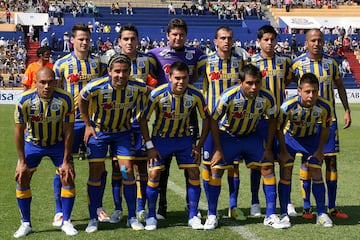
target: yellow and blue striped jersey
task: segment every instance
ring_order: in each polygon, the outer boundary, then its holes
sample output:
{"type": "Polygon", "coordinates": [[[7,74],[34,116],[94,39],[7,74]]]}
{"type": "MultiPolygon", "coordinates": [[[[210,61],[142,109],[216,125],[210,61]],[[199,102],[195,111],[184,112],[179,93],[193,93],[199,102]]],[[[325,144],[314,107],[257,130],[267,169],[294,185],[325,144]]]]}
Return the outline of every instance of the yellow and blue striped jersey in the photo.
{"type": "Polygon", "coordinates": [[[71,94],[59,88],[55,88],[53,96],[51,99],[43,99],[39,97],[37,87],[23,93],[16,105],[14,117],[15,123],[26,124],[27,130],[25,134],[25,141],[35,143],[33,144],[45,147],[63,141],[64,127],[63,129],[64,123],[73,123],[75,119],[74,111],[74,102],[71,94]]]}
{"type": "Polygon", "coordinates": [[[151,119],[152,112],[156,112],[156,118],[154,122],[152,136],[169,137],[176,137],[191,136],[189,127],[190,125],[190,114],[193,109],[197,108],[202,119],[204,119],[209,116],[208,108],[206,106],[204,97],[200,91],[197,88],[190,84],[182,95],[176,95],[172,93],[171,82],[158,87],[152,91],[149,97],[147,106],[141,117],[147,120],[151,119]]]}
{"type": "Polygon", "coordinates": [[[239,77],[239,72],[243,67],[245,63],[242,56],[236,54],[232,54],[230,59],[223,60],[219,56],[216,51],[208,55],[206,67],[206,76],[203,83],[203,90],[207,104],[211,112],[215,107],[216,103],[220,96],[222,92],[234,85],[238,83],[239,77]]]}
{"type": "Polygon", "coordinates": [[[280,109],[279,114],[280,129],[284,129],[284,131],[295,137],[305,137],[310,136],[315,134],[317,130],[316,123],[321,123],[322,127],[326,128],[330,126],[332,122],[333,113],[333,109],[330,102],[320,97],[319,96],[314,106],[308,108],[301,106],[301,96],[295,95],[285,100],[280,109]]]}
{"type": "Polygon", "coordinates": [[[90,55],[87,59],[83,60],[79,60],[73,52],[71,52],[55,62],[54,66],[55,78],[59,80],[64,89],[72,94],[74,98],[76,111],[75,115],[76,119],[80,119],[80,112],[77,106],[77,100],[79,93],[84,86],[89,82],[94,79],[98,78],[106,74],[106,65],[101,62],[100,58],[94,57],[90,55]]]}
{"type": "Polygon", "coordinates": [[[138,102],[143,100],[143,96],[146,92],[146,84],[141,80],[130,77],[126,86],[124,89],[113,89],[111,81],[112,81],[110,76],[104,76],[106,77],[99,78],[89,83],[81,90],[80,95],[85,100],[89,101],[90,105],[89,113],[91,113],[90,120],[97,131],[110,132],[119,132],[126,131],[131,129],[131,120],[134,107],[138,104],[141,106],[138,102]]]}
{"type": "Polygon", "coordinates": [[[308,73],[312,73],[316,75],[318,79],[320,84],[319,89],[319,95],[330,102],[333,108],[335,107],[334,90],[334,82],[340,79],[340,76],[337,62],[333,58],[329,56],[324,54],[320,60],[316,61],[311,59],[308,53],[305,53],[293,60],[290,72],[292,76],[296,76],[300,78],[303,74],[308,73]]]}
{"type": "Polygon", "coordinates": [[[280,107],[285,98],[285,80],[289,72],[290,67],[291,63],[291,59],[289,57],[283,56],[276,54],[271,58],[267,58],[263,57],[261,53],[259,53],[252,56],[251,59],[252,64],[259,68],[262,73],[263,78],[262,79],[262,87],[269,90],[273,93],[278,109],[280,107]]]}
{"type": "Polygon", "coordinates": [[[277,117],[278,111],[273,94],[268,90],[264,88],[261,88],[257,97],[253,99],[250,99],[245,96],[240,85],[235,85],[222,93],[212,113],[212,118],[217,121],[219,121],[219,130],[226,131],[231,134],[238,136],[251,134],[255,131],[259,121],[264,114],[271,119],[277,117]]]}
{"type": "MultiPolygon", "coordinates": [[[[146,85],[147,81],[148,75],[155,76],[156,72],[156,60],[152,57],[144,53],[138,52],[137,53],[136,58],[131,61],[131,71],[130,75],[134,78],[141,79],[146,85]]],[[[140,114],[140,110],[144,108],[145,99],[144,100],[144,101],[140,101],[137,103],[141,105],[135,106],[133,113],[132,122],[133,126],[139,126],[139,124],[137,120],[139,118],[140,114]]],[[[144,94],[144,98],[147,98],[146,97],[144,94]]]]}
{"type": "Polygon", "coordinates": [[[150,56],[145,53],[137,52],[136,57],[136,58],[131,61],[131,71],[130,75],[135,78],[141,79],[146,83],[147,83],[147,79],[149,74],[154,77],[156,73],[156,59],[150,56]]]}

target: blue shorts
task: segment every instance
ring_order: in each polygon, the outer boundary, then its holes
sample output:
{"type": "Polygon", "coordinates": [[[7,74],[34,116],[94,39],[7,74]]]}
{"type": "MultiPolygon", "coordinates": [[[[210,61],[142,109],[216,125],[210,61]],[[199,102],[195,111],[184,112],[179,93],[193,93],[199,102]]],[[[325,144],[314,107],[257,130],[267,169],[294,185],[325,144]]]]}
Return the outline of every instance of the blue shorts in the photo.
{"type": "MultiPolygon", "coordinates": [[[[212,153],[213,153],[215,149],[214,150],[214,145],[211,130],[205,140],[203,148],[203,161],[204,163],[207,162],[207,164],[210,164],[212,153]]],[[[233,164],[238,164],[243,161],[243,158],[240,156],[239,156],[234,159],[233,164]]]]}
{"type": "MultiPolygon", "coordinates": [[[[247,167],[251,168],[260,166],[273,165],[269,160],[265,160],[261,161],[264,151],[263,139],[255,133],[249,135],[241,136],[234,136],[224,131],[220,131],[220,142],[222,150],[224,155],[225,161],[218,163],[214,168],[224,169],[232,167],[234,161],[237,157],[242,156],[245,161],[247,167]]],[[[210,164],[209,160],[208,162],[204,161],[203,163],[208,165],[210,164]]]]}
{"type": "Polygon", "coordinates": [[[316,135],[306,137],[298,138],[293,137],[286,133],[285,136],[285,141],[287,149],[290,155],[295,159],[295,157],[297,153],[301,153],[302,154],[302,158],[307,161],[308,165],[309,164],[321,165],[319,160],[312,158],[310,158],[311,155],[315,153],[318,147],[319,143],[319,135],[315,134],[316,135]]]}
{"type": "MultiPolygon", "coordinates": [[[[336,155],[340,152],[339,143],[338,126],[337,121],[333,121],[331,126],[330,127],[330,132],[328,140],[324,147],[324,155],[327,156],[332,156],[336,155]]],[[[320,133],[321,128],[321,124],[317,124],[317,132],[320,133]]]]}
{"type": "Polygon", "coordinates": [[[108,133],[100,132],[96,132],[97,136],[96,140],[92,135],[88,141],[87,148],[88,158],[89,162],[104,162],[108,151],[108,147],[114,151],[113,154],[116,155],[117,159],[122,160],[130,160],[134,159],[134,154],[135,154],[132,143],[131,131],[127,131],[123,132],[108,133]]]}
{"type": "Polygon", "coordinates": [[[79,149],[80,145],[83,141],[85,130],[85,123],[82,121],[76,121],[74,124],[74,136],[72,152],[73,154],[77,154],[79,151],[79,149]]]}
{"type": "Polygon", "coordinates": [[[152,140],[155,147],[158,151],[160,155],[160,159],[154,164],[153,169],[164,169],[165,165],[164,160],[173,155],[173,153],[176,157],[176,160],[179,168],[182,169],[187,168],[198,167],[198,164],[194,163],[194,156],[192,156],[192,147],[194,143],[194,140],[192,136],[188,136],[184,137],[165,138],[159,137],[153,137],[152,140]]]}
{"type": "Polygon", "coordinates": [[[60,142],[50,146],[44,147],[36,145],[35,145],[31,142],[26,142],[25,140],[24,148],[25,154],[25,158],[27,165],[29,169],[36,169],[40,163],[43,157],[48,156],[56,167],[61,167],[63,162],[64,156],[64,142],[60,142]]]}

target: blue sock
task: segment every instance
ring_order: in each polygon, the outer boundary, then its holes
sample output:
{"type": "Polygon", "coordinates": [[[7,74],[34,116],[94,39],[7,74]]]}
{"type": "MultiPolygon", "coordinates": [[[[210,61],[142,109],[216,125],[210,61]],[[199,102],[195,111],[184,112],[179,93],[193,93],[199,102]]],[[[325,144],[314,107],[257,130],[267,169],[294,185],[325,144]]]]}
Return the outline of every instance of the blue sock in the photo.
{"type": "Polygon", "coordinates": [[[189,219],[192,219],[192,217],[196,216],[198,211],[198,205],[200,198],[201,190],[200,183],[200,179],[190,179],[189,177],[188,187],[189,205],[189,219]]]}
{"type": "Polygon", "coordinates": [[[313,179],[312,190],[317,206],[317,210],[318,216],[320,216],[324,213],[326,213],[325,204],[325,186],[322,179],[313,179]]]}
{"type": "Polygon", "coordinates": [[[143,180],[141,176],[139,176],[137,180],[137,210],[138,212],[143,210],[145,209],[146,199],[146,194],[147,180],[143,180]]]}
{"type": "Polygon", "coordinates": [[[128,219],[129,219],[136,216],[136,212],[135,214],[136,208],[136,183],[135,178],[129,178],[125,180],[123,178],[123,182],[124,196],[127,204],[128,212],[128,219]]]}
{"type": "Polygon", "coordinates": [[[16,194],[18,206],[20,210],[22,217],[22,221],[25,222],[30,222],[30,207],[32,199],[32,193],[30,187],[25,189],[21,189],[18,185],[16,188],[16,194]]]}
{"type": "Polygon", "coordinates": [[[328,197],[328,208],[331,209],[336,207],[336,203],[337,185],[337,171],[335,170],[331,171],[327,171],[326,174],[326,181],[328,197]]]}
{"type": "Polygon", "coordinates": [[[107,171],[104,171],[101,176],[101,185],[102,189],[101,196],[101,200],[100,207],[104,206],[103,205],[103,198],[106,186],[107,178],[107,171]]]}
{"type": "Polygon", "coordinates": [[[237,206],[237,201],[240,183],[239,171],[238,169],[234,169],[232,170],[228,170],[228,176],[229,194],[229,198],[230,202],[229,205],[230,209],[236,208],[237,206]]]}
{"type": "Polygon", "coordinates": [[[218,200],[221,190],[221,176],[218,176],[214,174],[212,174],[210,178],[209,184],[208,187],[208,215],[215,215],[217,214],[217,210],[218,200]]]}
{"type": "Polygon", "coordinates": [[[123,210],[122,205],[122,190],[121,192],[122,186],[122,181],[121,174],[119,173],[113,173],[112,176],[112,191],[113,199],[115,207],[115,210],[123,210]]]}
{"type": "Polygon", "coordinates": [[[287,180],[282,180],[282,178],[279,182],[278,186],[278,190],[280,205],[280,213],[282,214],[286,214],[287,212],[287,205],[289,201],[291,189],[291,182],[287,180]]]}
{"type": "Polygon", "coordinates": [[[103,190],[101,185],[101,181],[100,179],[98,180],[89,179],[87,185],[87,190],[88,194],[89,204],[88,206],[90,215],[90,219],[97,219],[97,208],[101,207],[101,202],[102,194],[103,190]]]}
{"type": "Polygon", "coordinates": [[[148,205],[148,216],[149,218],[152,217],[156,218],[156,204],[158,196],[159,190],[159,182],[160,181],[156,180],[149,179],[148,182],[146,190],[146,193],[148,205]]]}
{"type": "Polygon", "coordinates": [[[265,194],[266,204],[266,217],[268,217],[272,214],[275,214],[276,212],[276,179],[274,174],[271,174],[267,176],[263,176],[263,189],[265,194]]]}
{"type": "Polygon", "coordinates": [[[63,215],[63,221],[69,221],[74,204],[75,200],[75,187],[73,186],[63,186],[61,192],[62,209],[63,215]]]}
{"type": "Polygon", "coordinates": [[[54,192],[55,206],[55,213],[63,212],[62,211],[61,192],[61,188],[62,186],[60,176],[58,173],[56,173],[54,174],[53,183],[54,192]]]}
{"type": "Polygon", "coordinates": [[[251,187],[251,191],[252,197],[251,204],[259,204],[259,192],[261,177],[261,171],[259,170],[251,169],[250,181],[251,187]]]}
{"type": "Polygon", "coordinates": [[[311,190],[311,181],[309,173],[309,169],[306,166],[302,165],[301,164],[300,171],[300,179],[302,191],[303,203],[303,208],[306,209],[311,208],[310,198],[311,190]]]}

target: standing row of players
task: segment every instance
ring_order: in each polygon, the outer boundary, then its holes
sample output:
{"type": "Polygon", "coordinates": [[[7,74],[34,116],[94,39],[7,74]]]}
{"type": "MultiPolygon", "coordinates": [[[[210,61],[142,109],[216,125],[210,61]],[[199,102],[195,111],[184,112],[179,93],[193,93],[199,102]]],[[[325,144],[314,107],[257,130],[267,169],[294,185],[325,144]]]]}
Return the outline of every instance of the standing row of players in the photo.
{"type": "Polygon", "coordinates": [[[116,54],[109,60],[107,68],[101,64],[100,60],[89,55],[90,30],[83,24],[76,24],[71,31],[74,51],[55,63],[53,72],[43,68],[37,71],[34,89],[24,93],[16,107],[16,139],[19,161],[16,171],[17,189],[16,194],[23,222],[13,237],[22,237],[31,232],[30,211],[31,194],[30,179],[43,156],[50,156],[58,169],[54,179],[54,191],[56,198],[56,212],[53,225],[60,226],[67,235],[76,235],[77,231],[69,220],[75,197],[74,170],[70,152],[77,153],[82,139],[87,146],[89,167],[88,192],[90,221],[85,231],[89,233],[97,231],[99,221],[119,222],[122,217],[122,187],[128,210],[128,226],[135,230],[153,230],[157,228],[157,220],[167,216],[166,190],[171,160],[175,154],[180,169],[185,169],[189,215],[188,224],[194,229],[214,229],[218,226],[217,203],[221,188],[221,180],[224,170],[228,169],[229,196],[230,200],[229,215],[237,219],[243,219],[243,213],[236,207],[240,182],[238,163],[243,159],[251,170],[252,216],[260,215],[258,192],[262,175],[266,202],[266,212],[264,224],[276,228],[287,228],[291,226],[288,211],[292,211],[290,197],[292,167],[295,154],[299,152],[303,154],[303,163],[300,171],[304,195],[304,218],[311,218],[310,189],[312,184],[318,211],[318,223],[324,226],[333,226],[325,210],[325,189],[321,172],[321,164],[325,158],[329,213],[334,217],[347,218],[346,214],[335,208],[337,181],[336,154],[339,150],[338,145],[336,116],[334,112],[334,85],[336,85],[345,110],[345,129],[351,125],[350,111],[344,87],[338,73],[336,62],[322,53],[323,36],[318,29],[309,30],[306,36],[307,53],[300,56],[292,62],[289,58],[275,54],[276,32],[272,26],[263,26],[258,31],[258,39],[262,52],[252,57],[251,64],[232,51],[233,33],[229,27],[221,26],[216,30],[214,42],[217,51],[206,57],[199,49],[184,46],[187,35],[187,25],[182,19],[173,19],[169,22],[167,34],[170,46],[153,50],[147,54],[137,52],[138,33],[134,25],[123,26],[119,34],[120,54],[116,54]],[[112,183],[115,212],[109,217],[101,205],[107,177],[104,160],[109,150],[113,159],[112,183]],[[208,215],[204,226],[198,216],[198,204],[200,196],[200,154],[202,146],[204,153],[202,175],[204,188],[208,202],[208,215]],[[279,196],[281,212],[280,218],[276,214],[276,181],[274,173],[274,162],[273,139],[276,134],[280,144],[279,162],[280,166],[279,196]],[[290,82],[300,80],[297,96],[284,102],[285,86],[290,82]],[[204,123],[199,140],[196,144],[197,134],[193,111],[197,108],[204,123]],[[151,138],[146,124],[153,111],[156,115],[151,138]],[[203,79],[203,94],[192,85],[197,79],[203,79]],[[142,150],[142,137],[145,141],[148,157],[142,150]],[[65,91],[55,88],[56,79],[65,91]],[[312,139],[313,145],[305,145],[307,138],[312,139]],[[155,207],[160,193],[158,215],[155,207]],[[148,214],[145,214],[145,201],[148,201],[148,214]],[[148,75],[154,76],[155,80],[148,82],[148,75]],[[281,133],[286,125],[286,134],[281,133]],[[277,127],[278,118],[282,124],[277,127]],[[326,133],[330,127],[329,139],[326,133]]]}

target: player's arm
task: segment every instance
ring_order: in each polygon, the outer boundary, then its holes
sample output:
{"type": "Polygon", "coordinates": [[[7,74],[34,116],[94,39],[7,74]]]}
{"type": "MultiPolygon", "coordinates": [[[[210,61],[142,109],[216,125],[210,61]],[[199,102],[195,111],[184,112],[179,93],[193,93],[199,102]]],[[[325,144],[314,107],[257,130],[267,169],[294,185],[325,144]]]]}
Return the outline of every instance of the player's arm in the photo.
{"type": "Polygon", "coordinates": [[[344,118],[344,129],[350,127],[351,123],[351,117],[350,113],[351,111],[349,106],[347,97],[346,90],[342,81],[341,78],[337,78],[335,81],[335,85],[336,84],[339,96],[345,111],[344,118]]]}
{"type": "Polygon", "coordinates": [[[24,142],[24,138],[25,124],[23,123],[16,123],[15,126],[15,142],[18,155],[18,161],[15,172],[15,181],[21,186],[27,186],[30,182],[30,171],[28,167],[25,159],[24,142]]]}
{"type": "Polygon", "coordinates": [[[80,92],[80,95],[78,99],[78,104],[80,112],[85,124],[84,143],[87,144],[90,137],[92,136],[97,139],[97,136],[95,130],[91,124],[90,120],[89,111],[89,101],[83,97],[82,93],[85,91],[86,87],[80,92]]]}
{"type": "Polygon", "coordinates": [[[64,122],[64,157],[63,162],[61,168],[61,177],[63,182],[72,184],[74,182],[75,176],[75,172],[74,167],[71,156],[74,134],[74,123],[72,122],[64,122]]]}

